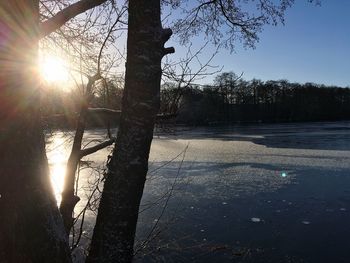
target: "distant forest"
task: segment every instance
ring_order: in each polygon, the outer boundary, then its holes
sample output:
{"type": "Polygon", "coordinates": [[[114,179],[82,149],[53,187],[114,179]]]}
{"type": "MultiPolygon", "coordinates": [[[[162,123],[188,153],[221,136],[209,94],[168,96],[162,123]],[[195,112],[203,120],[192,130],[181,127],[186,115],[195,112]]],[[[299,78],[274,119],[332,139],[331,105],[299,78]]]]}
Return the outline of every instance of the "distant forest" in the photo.
{"type": "MultiPolygon", "coordinates": [[[[161,91],[161,102],[160,115],[166,116],[160,120],[176,123],[190,125],[208,125],[243,122],[286,122],[350,120],[350,87],[346,88],[309,83],[302,84],[296,83],[291,83],[286,80],[271,81],[263,81],[255,79],[248,81],[231,72],[216,75],[213,85],[200,85],[171,82],[163,83],[161,91]]],[[[48,89],[44,102],[43,109],[49,126],[73,126],[78,106],[81,101],[81,94],[78,90],[66,92],[55,89],[48,89]]],[[[109,81],[107,86],[97,89],[91,108],[110,108],[116,110],[121,110],[122,82],[109,81]]],[[[117,126],[118,118],[118,113],[92,113],[89,122],[90,126],[104,126],[108,121],[117,126]]]]}
{"type": "Polygon", "coordinates": [[[177,113],[177,121],[182,123],[199,125],[204,124],[230,123],[243,122],[287,122],[310,121],[325,121],[346,120],[350,120],[350,88],[344,88],[333,86],[328,86],[311,83],[300,84],[298,83],[291,83],[286,80],[270,81],[263,81],[255,79],[247,81],[238,76],[232,72],[222,73],[215,78],[213,85],[190,85],[186,88],[179,88],[176,83],[167,83],[163,85],[161,109],[162,113],[177,113]]]}

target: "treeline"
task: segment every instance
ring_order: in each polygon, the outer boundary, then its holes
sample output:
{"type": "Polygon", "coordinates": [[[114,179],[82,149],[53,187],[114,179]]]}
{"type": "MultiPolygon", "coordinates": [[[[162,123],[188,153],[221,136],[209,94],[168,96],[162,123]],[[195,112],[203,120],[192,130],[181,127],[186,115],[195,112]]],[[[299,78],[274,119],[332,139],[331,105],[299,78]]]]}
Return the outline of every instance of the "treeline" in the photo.
{"type": "MultiPolygon", "coordinates": [[[[76,125],[77,115],[81,107],[81,104],[85,102],[84,98],[85,94],[85,91],[83,87],[65,89],[61,87],[45,87],[43,90],[42,107],[41,105],[45,125],[48,128],[74,128],[76,125]]],[[[123,89],[120,87],[120,83],[116,81],[111,80],[105,85],[99,85],[95,88],[95,92],[91,103],[90,108],[106,108],[121,111],[121,101],[123,89]]],[[[104,112],[96,112],[92,111],[88,113],[87,124],[88,127],[106,127],[106,125],[117,126],[119,121],[119,114],[104,112]]]]}
{"type": "MultiPolygon", "coordinates": [[[[302,84],[296,83],[291,83],[286,80],[270,81],[263,81],[255,79],[247,81],[231,72],[219,74],[212,85],[186,85],[185,87],[174,82],[169,82],[162,85],[160,114],[163,114],[164,118],[158,118],[159,121],[168,121],[190,125],[200,125],[243,122],[281,122],[304,121],[325,121],[350,120],[350,89],[309,83],[302,84]]],[[[57,88],[46,88],[42,107],[47,126],[52,127],[74,127],[79,105],[83,102],[84,90],[79,88],[67,91],[57,88]]],[[[97,88],[90,106],[92,108],[107,108],[115,110],[121,110],[122,92],[123,83],[115,81],[110,81],[103,87],[97,88]]],[[[98,113],[90,112],[87,126],[96,127],[102,127],[108,124],[114,126],[118,125],[119,116],[109,113],[98,113]]]]}
{"type": "Polygon", "coordinates": [[[281,122],[304,121],[330,121],[350,119],[350,89],[333,86],[328,86],[311,83],[300,84],[298,83],[291,83],[286,80],[272,81],[263,81],[254,79],[250,81],[245,80],[231,72],[221,74],[216,77],[213,85],[197,86],[199,85],[190,85],[186,88],[181,88],[175,83],[168,83],[164,84],[161,94],[162,99],[161,108],[162,113],[177,113],[177,122],[196,125],[201,124],[231,123],[238,122],[281,122]]]}

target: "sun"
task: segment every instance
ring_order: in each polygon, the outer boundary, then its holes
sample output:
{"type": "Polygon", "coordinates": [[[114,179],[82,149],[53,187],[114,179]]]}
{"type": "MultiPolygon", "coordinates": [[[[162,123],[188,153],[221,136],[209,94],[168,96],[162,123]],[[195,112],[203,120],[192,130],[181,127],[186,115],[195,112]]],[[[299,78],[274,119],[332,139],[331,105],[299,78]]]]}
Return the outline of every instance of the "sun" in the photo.
{"type": "Polygon", "coordinates": [[[62,58],[51,55],[50,55],[43,57],[40,62],[40,73],[42,78],[45,82],[50,83],[67,82],[69,79],[68,63],[64,60],[62,58]]]}

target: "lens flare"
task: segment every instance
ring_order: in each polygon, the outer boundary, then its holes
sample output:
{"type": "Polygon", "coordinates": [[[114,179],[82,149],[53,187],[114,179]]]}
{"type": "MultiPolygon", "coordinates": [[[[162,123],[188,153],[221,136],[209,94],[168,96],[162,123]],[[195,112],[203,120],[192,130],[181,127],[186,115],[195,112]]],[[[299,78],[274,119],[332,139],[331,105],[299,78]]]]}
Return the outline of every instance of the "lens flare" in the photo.
{"type": "Polygon", "coordinates": [[[41,59],[40,66],[40,70],[42,79],[47,82],[49,83],[66,82],[69,80],[69,75],[67,62],[62,59],[58,57],[52,56],[49,55],[41,59]]]}

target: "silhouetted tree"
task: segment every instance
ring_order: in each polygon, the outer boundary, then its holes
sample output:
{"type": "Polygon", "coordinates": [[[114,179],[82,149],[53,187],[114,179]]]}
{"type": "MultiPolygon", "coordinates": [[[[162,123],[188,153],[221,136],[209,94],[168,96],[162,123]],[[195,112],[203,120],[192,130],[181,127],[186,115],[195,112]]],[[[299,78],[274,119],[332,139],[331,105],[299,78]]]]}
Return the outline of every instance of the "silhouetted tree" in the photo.
{"type": "Polygon", "coordinates": [[[106,1],[81,0],[67,7],[43,22],[39,24],[39,0],[0,1],[0,25],[1,29],[0,38],[0,147],[1,151],[0,166],[0,258],[2,262],[71,262],[70,253],[62,222],[57,208],[57,204],[52,192],[48,174],[48,165],[45,150],[44,136],[41,124],[40,113],[40,91],[37,76],[38,45],[39,39],[54,31],[71,18],[106,1]]]}

